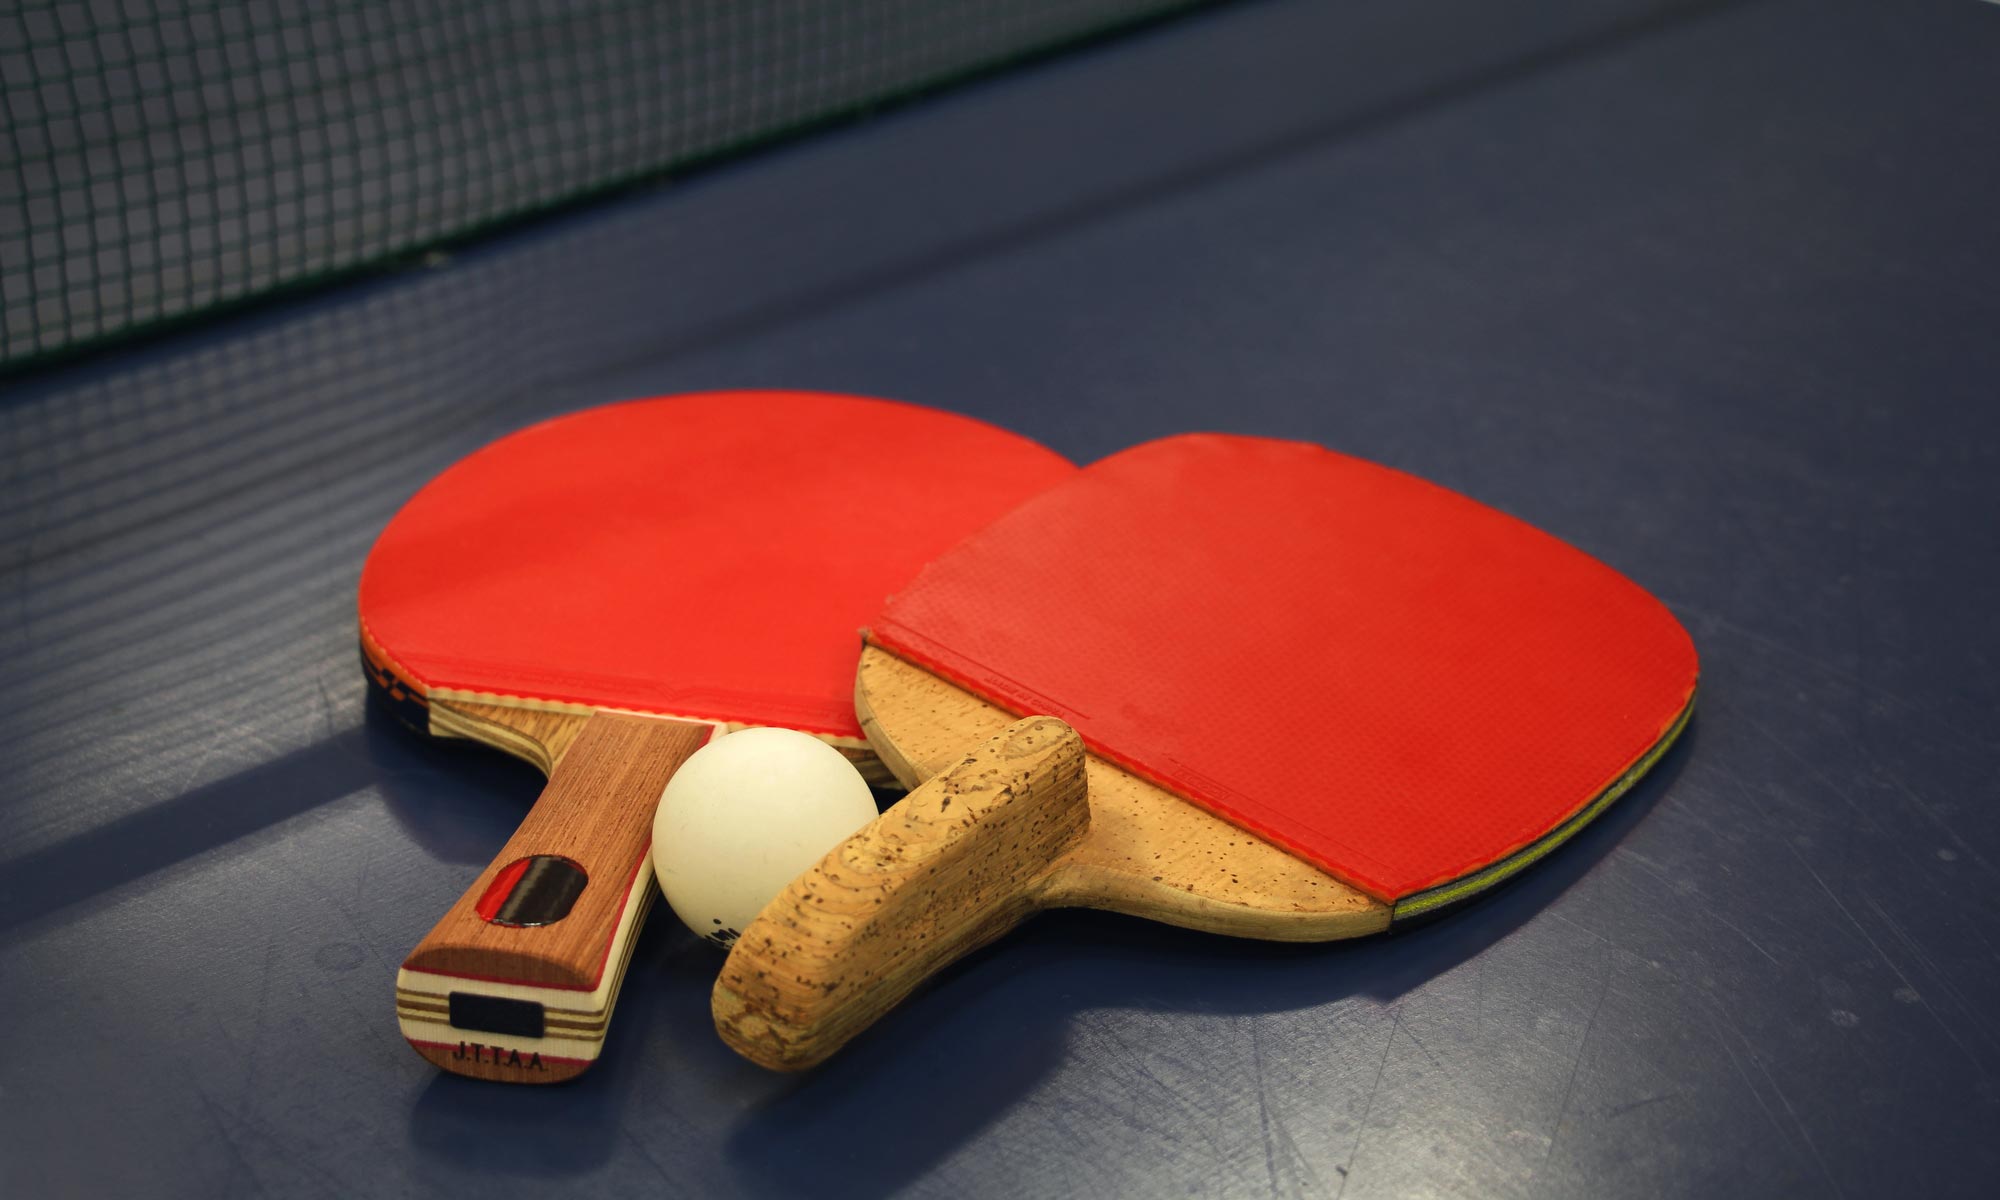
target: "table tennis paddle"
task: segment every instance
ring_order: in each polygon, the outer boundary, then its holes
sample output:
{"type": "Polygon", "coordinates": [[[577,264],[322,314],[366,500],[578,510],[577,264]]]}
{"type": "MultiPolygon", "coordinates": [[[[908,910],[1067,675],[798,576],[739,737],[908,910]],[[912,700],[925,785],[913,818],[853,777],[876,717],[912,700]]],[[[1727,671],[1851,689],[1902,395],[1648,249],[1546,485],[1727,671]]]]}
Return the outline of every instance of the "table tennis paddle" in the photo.
{"type": "Polygon", "coordinates": [[[1076,468],[1036,443],[967,417],[884,401],[800,392],[722,392],[615,404],[545,422],[492,443],[447,469],[398,511],[370,552],[358,587],[362,659],[370,684],[410,726],[437,736],[471,739],[525,758],[548,774],[547,787],[514,836],[401,967],[396,1004],[403,1034],[429,1061],[456,1073],[519,1082],[552,1082],[579,1074],[598,1056],[636,931],[655,894],[649,850],[654,809],[668,777],[717,727],[780,726],[817,735],[877,772],[851,705],[860,626],[930,557],[1076,468]]]}
{"type": "Polygon", "coordinates": [[[871,621],[855,690],[863,725],[885,763],[914,786],[1023,713],[1067,721],[1088,745],[1088,798],[1057,787],[971,796],[925,783],[831,853],[763,910],[734,946],[712,998],[718,1030],[739,1053],[774,1069],[804,1068],[824,1059],[932,973],[1044,907],[1089,905],[1224,934],[1288,941],[1332,940],[1380,932],[1463,901],[1531,864],[1598,814],[1656,762],[1690,719],[1699,665],[1690,638],[1662,604],[1606,565],[1519,520],[1410,475],[1300,442],[1188,434],[1114,454],[1035,497],[935,559],[871,621]]]}

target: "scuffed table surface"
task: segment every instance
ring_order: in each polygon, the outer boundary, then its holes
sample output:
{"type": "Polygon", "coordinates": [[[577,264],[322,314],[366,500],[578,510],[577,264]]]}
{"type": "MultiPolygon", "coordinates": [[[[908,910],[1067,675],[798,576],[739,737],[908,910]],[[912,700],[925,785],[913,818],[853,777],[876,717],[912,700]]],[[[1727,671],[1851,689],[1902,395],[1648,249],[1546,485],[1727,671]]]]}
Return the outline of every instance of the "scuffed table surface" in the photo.
{"type": "Polygon", "coordinates": [[[1489,4],[1357,2],[1226,7],[1005,75],[396,274],[10,382],[1,400],[5,800],[0,809],[0,1151],[9,1195],[978,1195],[1984,1195],[2000,1166],[2000,802],[1994,778],[2000,727],[2000,292],[1998,7],[1971,1],[1489,4]],[[413,488],[466,451],[536,418],[619,397],[727,386],[813,387],[927,400],[1003,423],[1081,460],[1184,427],[1312,439],[1438,480],[1574,541],[1663,596],[1704,653],[1704,703],[1684,744],[1612,814],[1508,890],[1449,920],[1391,939],[1315,948],[1236,943],[1093,914],[1054,915],[963,965],[814,1076],[774,1077],[732,1057],[708,1028],[715,952],[663,918],[644,935],[603,1066],[572,1088],[515,1091],[438,1075],[402,1045],[392,1015],[393,968],[508,834],[539,785],[524,765],[414,740],[364,704],[352,633],[352,585],[371,538],[413,488]]]}

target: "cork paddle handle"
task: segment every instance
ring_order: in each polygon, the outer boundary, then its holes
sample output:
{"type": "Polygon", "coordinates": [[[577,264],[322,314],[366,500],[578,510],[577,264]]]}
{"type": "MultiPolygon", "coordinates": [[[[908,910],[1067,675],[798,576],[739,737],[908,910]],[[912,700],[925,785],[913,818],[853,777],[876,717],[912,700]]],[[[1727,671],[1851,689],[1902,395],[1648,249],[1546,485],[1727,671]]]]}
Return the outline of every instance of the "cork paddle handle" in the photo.
{"type": "Polygon", "coordinates": [[[1075,732],[1058,719],[1042,717],[1019,721],[926,783],[835,849],[767,906],[735,944],[712,994],[712,1013],[724,1042],[752,1061],[777,1071],[806,1069],[826,1059],[943,967],[1005,933],[1041,907],[1055,865],[1089,830],[1084,747],[1075,732]]]}

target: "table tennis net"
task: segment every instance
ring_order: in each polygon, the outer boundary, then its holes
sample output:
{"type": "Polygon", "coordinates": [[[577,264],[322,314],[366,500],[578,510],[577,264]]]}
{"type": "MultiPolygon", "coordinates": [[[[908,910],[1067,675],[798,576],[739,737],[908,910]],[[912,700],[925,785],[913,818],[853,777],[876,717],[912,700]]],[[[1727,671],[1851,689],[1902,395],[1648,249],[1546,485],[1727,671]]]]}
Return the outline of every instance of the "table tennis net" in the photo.
{"type": "Polygon", "coordinates": [[[268,5],[128,0],[32,1],[0,15],[0,98],[7,124],[0,165],[0,371],[133,331],[388,261],[635,180],[645,179],[1187,4],[1187,0],[679,0],[455,0],[416,6],[286,0],[268,5]]]}

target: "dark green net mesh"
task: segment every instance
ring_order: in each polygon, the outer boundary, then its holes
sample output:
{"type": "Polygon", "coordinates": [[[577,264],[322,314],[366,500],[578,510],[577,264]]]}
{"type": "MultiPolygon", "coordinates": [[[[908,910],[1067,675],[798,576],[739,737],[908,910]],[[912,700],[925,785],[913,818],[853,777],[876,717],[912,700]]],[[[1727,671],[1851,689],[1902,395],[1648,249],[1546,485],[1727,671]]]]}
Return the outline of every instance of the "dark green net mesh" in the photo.
{"type": "Polygon", "coordinates": [[[987,67],[1003,60],[1185,5],[1185,0],[726,0],[550,2],[171,4],[79,0],[7,6],[0,14],[0,368],[374,262],[987,67]]]}

